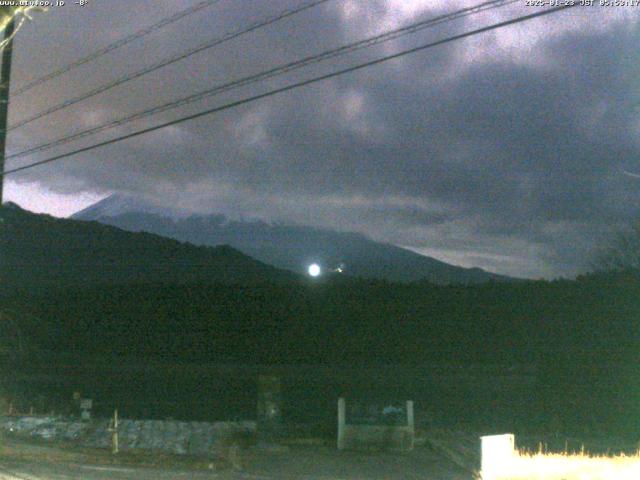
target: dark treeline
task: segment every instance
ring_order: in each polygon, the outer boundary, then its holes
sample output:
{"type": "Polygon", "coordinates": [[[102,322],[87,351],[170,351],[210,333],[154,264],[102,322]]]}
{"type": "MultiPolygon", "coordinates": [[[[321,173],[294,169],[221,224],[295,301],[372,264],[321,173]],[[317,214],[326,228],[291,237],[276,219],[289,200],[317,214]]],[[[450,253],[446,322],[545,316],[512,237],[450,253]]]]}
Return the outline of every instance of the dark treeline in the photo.
{"type": "Polygon", "coordinates": [[[147,284],[50,290],[46,293],[5,296],[5,307],[27,312],[21,324],[24,332],[40,350],[73,353],[81,357],[125,355],[161,360],[197,362],[231,359],[244,362],[289,363],[361,362],[366,363],[420,363],[428,361],[461,361],[501,363],[539,362],[551,355],[624,362],[638,351],[638,315],[640,311],[640,278],[635,273],[585,276],[575,281],[492,283],[476,286],[434,286],[428,283],[407,285],[333,277],[317,283],[267,284],[248,286],[197,284],[187,285],[147,284]]]}
{"type": "Polygon", "coordinates": [[[306,364],[335,363],[354,365],[455,363],[460,365],[501,364],[506,369],[521,363],[538,367],[536,388],[531,401],[547,419],[563,418],[571,411],[578,420],[627,431],[636,430],[640,398],[639,337],[640,277],[636,272],[584,276],[574,281],[534,281],[518,283],[489,283],[478,286],[435,286],[426,283],[407,285],[334,277],[315,284],[281,284],[253,286],[148,284],[135,286],[52,291],[45,293],[5,297],[2,304],[7,312],[22,312],[21,337],[28,339],[30,359],[60,356],[80,362],[115,361],[204,364],[209,362],[306,364]]]}

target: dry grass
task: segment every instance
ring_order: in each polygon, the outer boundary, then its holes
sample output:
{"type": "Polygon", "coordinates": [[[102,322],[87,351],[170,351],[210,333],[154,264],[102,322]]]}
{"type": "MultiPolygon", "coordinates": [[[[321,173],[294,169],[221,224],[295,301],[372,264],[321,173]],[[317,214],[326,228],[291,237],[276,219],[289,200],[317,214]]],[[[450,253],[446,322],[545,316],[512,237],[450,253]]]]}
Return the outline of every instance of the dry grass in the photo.
{"type": "Polygon", "coordinates": [[[486,475],[481,476],[483,480],[640,480],[640,453],[630,456],[621,455],[613,457],[599,456],[594,456],[587,454],[556,454],[542,453],[534,454],[518,452],[510,458],[506,458],[490,476],[486,475]]]}

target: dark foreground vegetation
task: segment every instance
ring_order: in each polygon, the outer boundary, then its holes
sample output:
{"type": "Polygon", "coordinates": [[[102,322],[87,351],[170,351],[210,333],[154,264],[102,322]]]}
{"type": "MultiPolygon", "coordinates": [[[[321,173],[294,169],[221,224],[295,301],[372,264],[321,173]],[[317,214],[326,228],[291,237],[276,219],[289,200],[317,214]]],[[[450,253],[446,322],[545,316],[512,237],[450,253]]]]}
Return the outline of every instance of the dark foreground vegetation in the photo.
{"type": "MultiPolygon", "coordinates": [[[[135,364],[337,364],[353,366],[408,364],[500,365],[506,371],[522,364],[536,367],[536,380],[526,409],[535,417],[545,416],[554,427],[569,415],[579,424],[632,432],[637,430],[640,384],[638,321],[640,310],[640,277],[634,273],[589,276],[573,281],[492,284],[470,287],[436,287],[428,284],[398,285],[379,282],[341,281],[312,285],[268,285],[249,287],[226,285],[145,285],[52,292],[36,295],[4,298],[3,307],[21,317],[20,332],[28,358],[64,358],[66,362],[92,363],[96,361],[135,364]]],[[[424,376],[418,375],[404,381],[420,391],[424,376]]]]}
{"type": "MultiPolygon", "coordinates": [[[[460,407],[450,412],[481,412],[486,417],[499,402],[502,412],[518,410],[518,421],[523,428],[586,429],[632,435],[640,434],[640,334],[640,274],[636,271],[587,275],[576,280],[491,283],[474,286],[435,286],[429,283],[398,284],[336,276],[313,282],[269,268],[234,251],[203,249],[211,264],[193,256],[183,262],[179,252],[189,247],[172,241],[176,254],[165,253],[175,267],[199,269],[189,282],[157,274],[163,269],[147,267],[146,260],[163,261],[152,245],[165,248],[159,237],[101,229],[103,237],[79,237],[80,251],[89,243],[120,235],[133,246],[128,249],[119,244],[120,252],[137,252],[138,263],[128,266],[126,255],[114,256],[101,246],[94,256],[83,253],[87,273],[81,283],[71,275],[76,258],[44,225],[39,231],[34,224],[24,243],[41,246],[38,263],[6,235],[0,237],[7,253],[0,300],[5,358],[9,363],[52,373],[61,365],[84,365],[98,362],[109,365],[198,365],[219,364],[248,365],[344,365],[369,371],[367,383],[377,383],[370,369],[385,365],[414,366],[393,383],[380,377],[379,390],[387,391],[392,383],[400,398],[437,395],[426,379],[432,365],[457,365],[462,369],[491,364],[506,373],[522,365],[535,368],[535,381],[529,386],[503,384],[500,392],[488,395],[482,381],[471,379],[466,390],[450,385],[448,396],[460,407]],[[34,272],[32,289],[25,274],[12,280],[21,263],[34,272]],[[122,274],[100,283],[100,261],[108,271],[122,274]],[[234,278],[234,261],[245,268],[243,274],[234,278]],[[134,238],[146,241],[148,252],[135,245],[134,238]],[[63,257],[51,263],[49,247],[63,257]],[[134,266],[142,275],[124,274],[134,266]],[[225,269],[222,277],[216,269],[225,269]]],[[[224,388],[209,378],[207,385],[185,370],[181,374],[156,380],[153,396],[168,395],[172,387],[182,392],[181,398],[211,396],[224,388]]],[[[337,394],[348,387],[346,380],[332,390],[329,375],[324,387],[315,386],[309,377],[296,385],[309,396],[328,396],[327,405],[332,405],[337,394]]],[[[106,397],[112,385],[126,383],[116,369],[97,381],[106,397]]],[[[255,391],[235,375],[236,392],[245,391],[244,403],[252,408],[255,391]]],[[[483,383],[495,383],[493,375],[483,383]]]]}

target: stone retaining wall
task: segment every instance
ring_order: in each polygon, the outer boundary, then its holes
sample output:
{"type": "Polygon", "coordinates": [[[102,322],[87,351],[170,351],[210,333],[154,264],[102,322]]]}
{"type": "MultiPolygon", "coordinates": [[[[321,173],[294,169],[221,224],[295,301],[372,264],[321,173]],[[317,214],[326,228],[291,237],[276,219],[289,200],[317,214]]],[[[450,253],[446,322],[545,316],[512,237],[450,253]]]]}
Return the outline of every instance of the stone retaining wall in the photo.
{"type": "MultiPolygon", "coordinates": [[[[250,441],[256,434],[256,423],[252,421],[232,422],[188,422],[168,420],[130,420],[124,419],[119,421],[119,446],[121,450],[131,450],[136,449],[160,451],[170,453],[210,456],[218,454],[231,443],[237,442],[242,443],[250,441]]],[[[0,429],[17,435],[34,437],[49,440],[61,440],[77,442],[81,446],[104,448],[111,448],[111,433],[108,429],[110,420],[95,420],[84,422],[74,419],[58,417],[0,417],[0,429]]]]}

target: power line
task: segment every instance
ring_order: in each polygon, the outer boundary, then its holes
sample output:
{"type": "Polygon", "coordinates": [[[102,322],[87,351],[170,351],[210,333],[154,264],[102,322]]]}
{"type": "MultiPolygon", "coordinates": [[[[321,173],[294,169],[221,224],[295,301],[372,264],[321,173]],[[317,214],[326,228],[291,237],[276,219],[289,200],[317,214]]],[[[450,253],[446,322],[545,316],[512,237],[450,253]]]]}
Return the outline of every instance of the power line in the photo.
{"type": "Polygon", "coordinates": [[[73,69],[90,62],[131,42],[156,31],[179,20],[215,4],[222,0],[204,0],[194,5],[160,21],[106,46],[59,69],[36,79],[17,89],[12,95],[19,95],[33,88],[68,72],[73,69]]]}
{"type": "Polygon", "coordinates": [[[171,126],[230,109],[255,101],[349,73],[382,63],[424,50],[483,33],[526,21],[568,9],[578,5],[577,3],[555,7],[497,23],[440,40],[422,45],[343,69],[320,76],[298,82],[263,93],[232,102],[213,108],[128,134],[122,136],[29,164],[2,172],[0,176],[4,176],[45,164],[126,140],[171,126]]]}
{"type": "Polygon", "coordinates": [[[96,133],[107,130],[169,110],[205,99],[212,96],[290,72],[309,65],[347,54],[404,36],[428,28],[474,14],[515,3],[520,0],[492,0],[478,5],[428,19],[403,27],[355,42],[338,48],[332,49],[275,67],[268,70],[232,81],[198,93],[115,120],[36,146],[8,156],[8,160],[47,150],[96,133]]]}
{"type": "Polygon", "coordinates": [[[162,60],[146,68],[124,76],[111,82],[98,87],[90,91],[56,105],[12,125],[7,129],[10,131],[28,124],[34,121],[107,91],[118,86],[141,77],[147,74],[187,58],[195,54],[211,48],[284,19],[325,3],[332,0],[317,0],[292,8],[287,9],[275,15],[259,21],[252,24],[248,27],[226,34],[221,37],[216,37],[187,51],[162,60]]]}

